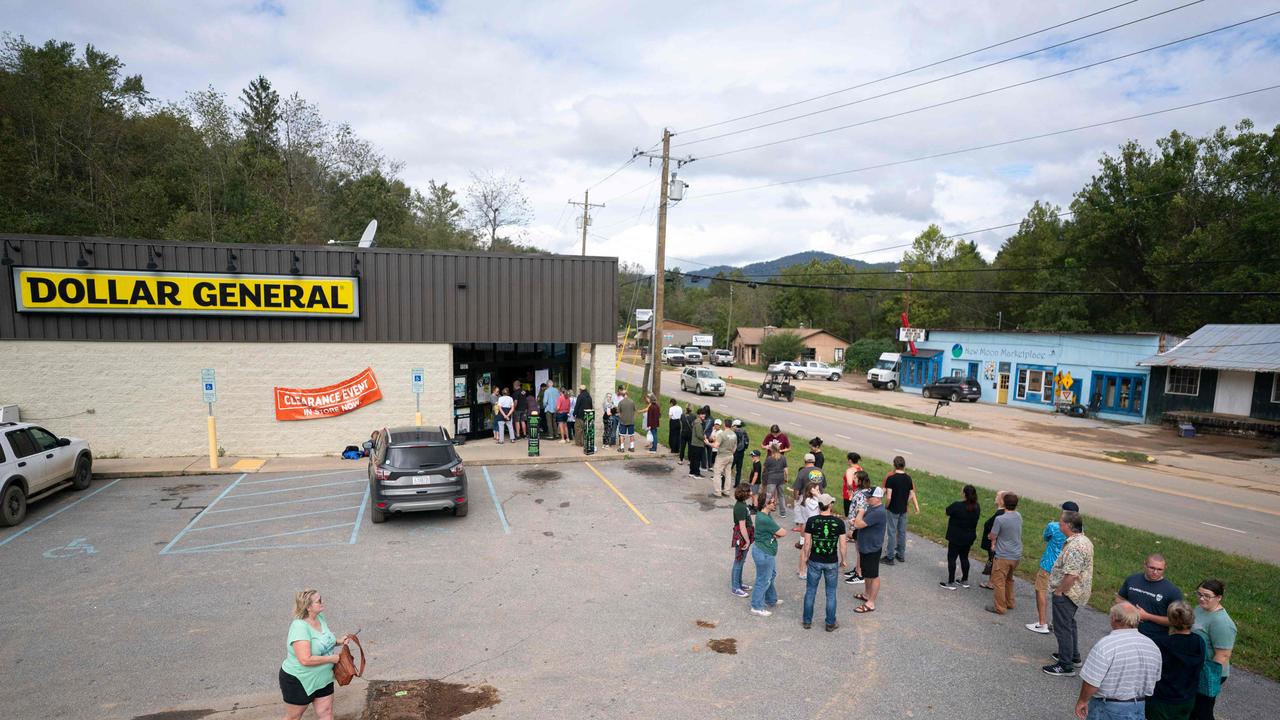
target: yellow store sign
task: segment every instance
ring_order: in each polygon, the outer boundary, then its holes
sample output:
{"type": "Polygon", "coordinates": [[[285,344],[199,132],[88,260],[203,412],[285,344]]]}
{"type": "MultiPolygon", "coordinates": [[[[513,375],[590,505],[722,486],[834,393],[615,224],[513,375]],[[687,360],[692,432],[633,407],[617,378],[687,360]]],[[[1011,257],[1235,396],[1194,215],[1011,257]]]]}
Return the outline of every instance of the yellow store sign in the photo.
{"type": "Polygon", "coordinates": [[[358,278],[284,275],[214,274],[113,270],[23,268],[14,267],[13,282],[17,311],[28,312],[138,314],[168,314],[237,316],[359,318],[358,278]]]}

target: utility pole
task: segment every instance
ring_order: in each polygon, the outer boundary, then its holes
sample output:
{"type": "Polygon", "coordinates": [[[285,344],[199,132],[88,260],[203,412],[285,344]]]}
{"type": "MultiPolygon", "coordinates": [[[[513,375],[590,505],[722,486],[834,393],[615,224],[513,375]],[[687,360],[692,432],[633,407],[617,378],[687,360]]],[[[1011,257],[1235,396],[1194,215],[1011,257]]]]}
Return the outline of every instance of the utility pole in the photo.
{"type": "Polygon", "coordinates": [[[589,189],[584,192],[584,199],[581,203],[571,200],[567,202],[573,205],[581,205],[583,208],[583,215],[580,221],[582,232],[582,255],[586,255],[586,248],[588,229],[590,222],[589,210],[593,207],[605,208],[605,204],[593,204],[589,203],[589,189]]]}
{"type": "Polygon", "coordinates": [[[727,350],[731,341],[732,323],[733,295],[735,283],[729,283],[729,304],[728,317],[724,342],[724,346],[727,350]]]}
{"type": "MultiPolygon", "coordinates": [[[[666,226],[668,204],[671,186],[675,181],[670,172],[670,141],[674,133],[664,127],[662,142],[662,152],[660,156],[637,150],[632,157],[644,156],[652,159],[661,158],[661,177],[656,254],[654,274],[654,293],[653,316],[651,322],[651,349],[650,353],[649,390],[656,396],[660,397],[661,387],[659,342],[664,339],[662,331],[664,295],[666,226]]],[[[693,161],[693,157],[675,158],[678,167],[693,161]]]]}

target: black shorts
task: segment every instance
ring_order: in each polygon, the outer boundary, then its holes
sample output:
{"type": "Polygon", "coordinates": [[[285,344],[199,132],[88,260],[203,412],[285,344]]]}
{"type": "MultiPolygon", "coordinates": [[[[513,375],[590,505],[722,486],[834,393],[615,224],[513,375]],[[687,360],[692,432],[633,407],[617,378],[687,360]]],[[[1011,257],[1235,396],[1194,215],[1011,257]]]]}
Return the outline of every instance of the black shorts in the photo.
{"type": "Polygon", "coordinates": [[[334,683],[332,682],[327,685],[308,695],[299,679],[281,668],[279,672],[279,681],[284,703],[297,706],[308,706],[316,699],[331,696],[334,692],[334,683]]]}
{"type": "Polygon", "coordinates": [[[861,572],[861,577],[865,579],[873,579],[879,577],[880,561],[880,551],[866,553],[859,553],[861,572]]]}

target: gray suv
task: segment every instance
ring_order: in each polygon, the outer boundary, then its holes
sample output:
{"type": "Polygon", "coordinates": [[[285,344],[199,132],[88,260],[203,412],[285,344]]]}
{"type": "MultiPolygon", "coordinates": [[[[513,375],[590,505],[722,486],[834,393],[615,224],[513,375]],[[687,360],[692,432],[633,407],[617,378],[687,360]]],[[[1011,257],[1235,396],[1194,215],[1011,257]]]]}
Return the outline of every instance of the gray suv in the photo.
{"type": "Polygon", "coordinates": [[[375,439],[364,443],[369,452],[368,473],[371,491],[370,518],[373,523],[383,523],[390,513],[438,510],[451,510],[455,516],[465,516],[468,511],[468,485],[463,463],[444,427],[429,428],[409,426],[383,429],[377,432],[375,439]]]}

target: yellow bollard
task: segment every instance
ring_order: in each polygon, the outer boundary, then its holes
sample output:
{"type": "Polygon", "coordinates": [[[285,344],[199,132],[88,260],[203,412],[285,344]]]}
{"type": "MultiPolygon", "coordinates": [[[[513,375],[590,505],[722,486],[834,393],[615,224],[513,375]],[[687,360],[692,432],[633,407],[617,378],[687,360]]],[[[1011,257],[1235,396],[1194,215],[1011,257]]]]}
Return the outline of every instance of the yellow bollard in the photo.
{"type": "Polygon", "coordinates": [[[212,415],[207,416],[208,446],[210,469],[218,470],[218,449],[216,435],[216,418],[212,415]]]}
{"type": "Polygon", "coordinates": [[[422,415],[420,411],[415,414],[415,425],[420,427],[422,424],[422,415]]]}

